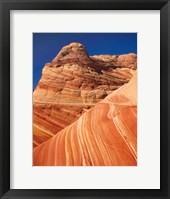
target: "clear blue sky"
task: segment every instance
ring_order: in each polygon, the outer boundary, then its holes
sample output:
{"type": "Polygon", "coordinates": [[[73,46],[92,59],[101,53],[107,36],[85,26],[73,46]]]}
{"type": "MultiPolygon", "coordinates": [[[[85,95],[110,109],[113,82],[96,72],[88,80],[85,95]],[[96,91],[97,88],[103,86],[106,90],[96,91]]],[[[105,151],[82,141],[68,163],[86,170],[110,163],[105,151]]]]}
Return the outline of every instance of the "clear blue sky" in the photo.
{"type": "Polygon", "coordinates": [[[63,46],[67,45],[72,42],[78,42],[83,44],[90,55],[95,55],[106,54],[117,55],[129,53],[136,53],[137,55],[137,34],[135,33],[34,33],[33,36],[33,88],[35,88],[39,81],[41,77],[42,69],[44,67],[45,63],[51,62],[54,57],[56,56],[63,46]]]}

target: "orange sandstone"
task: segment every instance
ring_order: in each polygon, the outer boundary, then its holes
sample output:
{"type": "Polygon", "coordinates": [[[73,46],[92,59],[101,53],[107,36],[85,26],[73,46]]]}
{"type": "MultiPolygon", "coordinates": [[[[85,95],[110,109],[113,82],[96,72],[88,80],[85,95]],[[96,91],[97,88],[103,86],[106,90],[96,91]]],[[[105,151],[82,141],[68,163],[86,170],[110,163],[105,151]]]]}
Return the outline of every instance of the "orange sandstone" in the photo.
{"type": "Polygon", "coordinates": [[[136,72],[133,77],[128,84],[125,85],[114,91],[107,97],[81,116],[78,120],[59,132],[54,136],[34,149],[34,160],[33,165],[36,166],[137,166],[137,101],[136,90],[137,92],[136,72]]]}
{"type": "Polygon", "coordinates": [[[89,56],[83,45],[75,42],[62,48],[58,55],[53,59],[51,63],[45,64],[42,72],[42,76],[33,94],[33,139],[34,147],[36,147],[40,144],[49,139],[63,129],[75,121],[83,114],[102,100],[115,90],[130,81],[133,72],[136,68],[137,62],[137,56],[134,54],[130,54],[117,56],[109,55],[89,56]]]}

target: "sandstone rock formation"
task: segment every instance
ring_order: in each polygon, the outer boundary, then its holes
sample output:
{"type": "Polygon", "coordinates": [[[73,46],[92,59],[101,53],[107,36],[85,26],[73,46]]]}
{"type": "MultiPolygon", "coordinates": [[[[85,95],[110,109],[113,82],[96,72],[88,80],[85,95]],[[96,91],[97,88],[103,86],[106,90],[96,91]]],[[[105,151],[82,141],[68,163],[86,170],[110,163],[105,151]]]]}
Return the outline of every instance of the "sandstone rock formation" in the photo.
{"type": "Polygon", "coordinates": [[[34,149],[34,166],[133,166],[137,165],[137,108],[136,93],[137,89],[136,74],[134,71],[134,75],[129,83],[114,91],[107,97],[81,116],[78,120],[61,131],[51,138],[34,149]]]}
{"type": "Polygon", "coordinates": [[[97,103],[106,97],[111,93],[126,83],[128,83],[132,76],[133,71],[137,68],[137,57],[135,54],[131,54],[116,56],[109,55],[89,56],[83,45],[78,43],[72,43],[64,47],[61,50],[51,63],[45,64],[42,72],[42,76],[33,94],[33,135],[34,147],[35,147],[47,140],[66,127],[75,121],[84,113],[91,108],[97,103]]]}

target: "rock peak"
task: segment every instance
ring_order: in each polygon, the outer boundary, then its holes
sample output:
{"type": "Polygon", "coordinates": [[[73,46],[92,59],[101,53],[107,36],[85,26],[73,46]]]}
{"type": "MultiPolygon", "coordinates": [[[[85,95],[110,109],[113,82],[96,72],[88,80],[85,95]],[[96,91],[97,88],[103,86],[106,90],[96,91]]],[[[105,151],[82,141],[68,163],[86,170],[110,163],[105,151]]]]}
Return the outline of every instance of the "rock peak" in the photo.
{"type": "Polygon", "coordinates": [[[76,42],[73,42],[69,44],[66,46],[73,47],[84,47],[84,45],[80,43],[76,42]]]}
{"type": "Polygon", "coordinates": [[[77,42],[73,42],[63,47],[58,54],[53,60],[53,62],[60,61],[68,59],[70,60],[71,59],[82,58],[89,59],[89,56],[83,44],[77,42]]]}

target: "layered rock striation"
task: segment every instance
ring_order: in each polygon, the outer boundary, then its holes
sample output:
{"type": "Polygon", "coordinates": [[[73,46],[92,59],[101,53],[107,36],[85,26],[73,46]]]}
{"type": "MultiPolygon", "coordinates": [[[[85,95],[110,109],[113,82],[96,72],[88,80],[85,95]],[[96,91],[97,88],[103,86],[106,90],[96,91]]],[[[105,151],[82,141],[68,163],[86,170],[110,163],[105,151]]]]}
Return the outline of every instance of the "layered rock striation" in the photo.
{"type": "Polygon", "coordinates": [[[64,129],[47,141],[41,144],[34,149],[34,166],[137,166],[137,109],[136,90],[137,92],[136,72],[130,82],[117,90],[112,92],[108,97],[98,103],[92,108],[81,116],[78,120],[64,129]]]}
{"type": "Polygon", "coordinates": [[[109,55],[89,56],[83,45],[78,43],[72,43],[67,46],[63,47],[56,57],[49,63],[45,64],[42,72],[42,76],[33,94],[33,135],[34,147],[35,147],[47,140],[63,129],[77,120],[80,116],[115,90],[128,83],[132,76],[133,71],[137,69],[137,57],[135,54],[131,54],[116,56],[109,55]]]}

